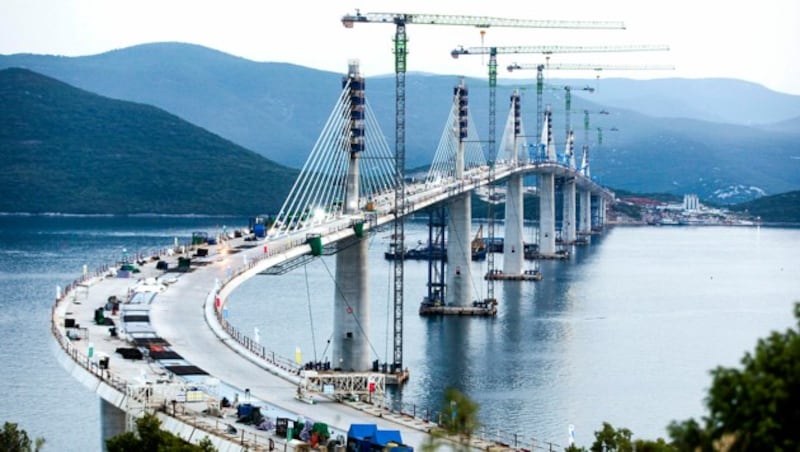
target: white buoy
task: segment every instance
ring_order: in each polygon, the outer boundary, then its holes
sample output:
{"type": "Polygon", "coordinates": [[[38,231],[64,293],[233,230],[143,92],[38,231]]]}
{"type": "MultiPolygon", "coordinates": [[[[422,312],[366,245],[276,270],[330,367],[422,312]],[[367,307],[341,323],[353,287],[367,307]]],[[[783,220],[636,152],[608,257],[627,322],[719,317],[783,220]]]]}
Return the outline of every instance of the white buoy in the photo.
{"type": "Polygon", "coordinates": [[[60,299],[62,296],[62,290],[60,286],[61,285],[56,285],[56,299],[60,299]]]}

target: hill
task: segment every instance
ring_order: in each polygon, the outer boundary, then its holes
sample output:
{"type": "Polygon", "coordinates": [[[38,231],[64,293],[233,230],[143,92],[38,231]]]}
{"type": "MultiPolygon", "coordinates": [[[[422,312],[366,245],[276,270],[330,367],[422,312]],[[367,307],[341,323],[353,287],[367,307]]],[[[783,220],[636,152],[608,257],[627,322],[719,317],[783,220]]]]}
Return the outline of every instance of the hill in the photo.
{"type": "Polygon", "coordinates": [[[0,71],[0,190],[4,195],[0,201],[0,212],[118,213],[231,214],[257,214],[277,211],[297,173],[152,106],[110,99],[75,88],[57,80],[23,69],[6,69],[0,71]]]}
{"type": "MultiPolygon", "coordinates": [[[[593,81],[590,85],[598,88],[593,95],[594,100],[610,108],[632,110],[649,116],[661,118],[682,118],[713,122],[753,126],[777,122],[800,115],[800,96],[776,92],[754,83],[740,80],[719,78],[693,79],[668,78],[645,80],[636,80],[617,78],[601,78],[596,85],[593,81]]],[[[586,80],[563,80],[558,83],[587,83],[586,80]]]]}
{"type": "Polygon", "coordinates": [[[744,212],[750,215],[760,217],[762,221],[770,223],[783,223],[800,224],[800,190],[791,192],[768,196],[749,202],[737,204],[730,207],[732,211],[744,212]]]}
{"type": "MultiPolygon", "coordinates": [[[[620,79],[601,79],[595,94],[573,93],[572,113],[591,110],[588,138],[592,159],[592,173],[604,184],[640,192],[697,193],[703,199],[726,205],[763,195],[800,189],[800,130],[793,130],[791,121],[780,125],[782,133],[774,133],[767,123],[777,124],[800,115],[800,96],[781,94],[750,83],[724,79],[693,80],[673,79],[639,81],[620,79]],[[608,109],[611,115],[593,114],[608,109]],[[597,128],[603,129],[602,143],[597,128]]],[[[27,54],[0,56],[0,67],[9,65],[24,66],[102,95],[155,105],[287,166],[302,166],[333,108],[340,90],[342,74],[314,70],[289,64],[255,62],[191,44],[161,43],[136,46],[92,56],[71,58],[27,54]]],[[[407,80],[407,168],[429,164],[444,130],[452,99],[452,88],[460,78],[409,72],[407,80]]],[[[394,76],[367,77],[367,99],[389,143],[394,142],[394,76]]],[[[523,90],[523,118],[530,141],[535,134],[536,105],[532,84],[502,80],[497,93],[498,128],[505,124],[509,93],[518,86],[523,90]]],[[[488,95],[486,79],[468,79],[472,119],[482,139],[487,137],[488,95]]],[[[564,90],[547,90],[544,102],[553,105],[555,138],[559,149],[564,149],[564,90]]],[[[571,115],[578,150],[585,142],[582,115],[571,115]]],[[[572,82],[595,85],[594,79],[572,82]]],[[[555,85],[568,81],[555,79],[548,82],[555,85]]]]}

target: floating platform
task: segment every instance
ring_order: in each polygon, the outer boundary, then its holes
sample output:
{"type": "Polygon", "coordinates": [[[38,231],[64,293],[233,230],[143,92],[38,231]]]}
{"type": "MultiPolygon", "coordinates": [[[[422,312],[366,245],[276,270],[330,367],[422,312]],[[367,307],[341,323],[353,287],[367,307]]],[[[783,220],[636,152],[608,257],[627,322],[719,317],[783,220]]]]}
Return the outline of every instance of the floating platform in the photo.
{"type": "Polygon", "coordinates": [[[529,259],[538,260],[561,260],[569,258],[569,253],[565,252],[558,252],[554,254],[546,254],[536,253],[532,255],[529,259]]]}
{"type": "Polygon", "coordinates": [[[404,384],[410,377],[409,369],[405,369],[401,371],[394,373],[389,373],[385,374],[386,382],[387,385],[399,385],[404,384]]]}
{"type": "Polygon", "coordinates": [[[499,270],[494,270],[491,272],[486,274],[484,277],[485,280],[500,280],[523,281],[538,281],[542,279],[542,273],[538,270],[526,270],[521,274],[506,274],[499,270]]]}
{"type": "Polygon", "coordinates": [[[451,306],[439,304],[422,303],[419,309],[419,314],[425,316],[435,315],[442,316],[478,316],[489,317],[496,316],[497,312],[497,301],[493,299],[479,302],[473,302],[473,306],[451,306]]]}

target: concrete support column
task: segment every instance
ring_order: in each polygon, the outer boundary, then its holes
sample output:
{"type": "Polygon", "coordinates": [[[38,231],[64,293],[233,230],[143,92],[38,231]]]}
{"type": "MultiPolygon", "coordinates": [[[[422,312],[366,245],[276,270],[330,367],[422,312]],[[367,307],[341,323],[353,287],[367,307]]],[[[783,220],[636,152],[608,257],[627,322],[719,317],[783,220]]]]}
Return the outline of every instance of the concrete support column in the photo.
{"type": "Polygon", "coordinates": [[[100,405],[101,435],[101,446],[98,450],[106,450],[105,445],[105,441],[110,438],[126,432],[127,422],[126,413],[120,409],[103,399],[99,397],[100,405]]]}
{"type": "Polygon", "coordinates": [[[504,254],[503,273],[508,274],[517,275],[522,274],[522,269],[524,258],[523,227],[524,206],[523,199],[523,179],[521,174],[515,174],[510,177],[508,181],[508,187],[506,197],[505,220],[504,243],[504,254]]]}
{"type": "Polygon", "coordinates": [[[539,227],[539,253],[543,255],[554,255],[556,250],[555,245],[555,203],[554,174],[539,174],[538,179],[539,205],[540,210],[539,227]]]}
{"type": "Polygon", "coordinates": [[[597,199],[598,210],[597,214],[598,220],[598,226],[602,228],[605,224],[605,209],[606,205],[604,197],[603,198],[600,194],[597,199]]]}
{"type": "Polygon", "coordinates": [[[336,285],[334,305],[334,340],[332,354],[332,366],[345,370],[366,371],[371,370],[370,351],[368,340],[369,326],[368,262],[368,242],[367,238],[362,238],[354,245],[346,248],[336,254],[336,285]]]}
{"type": "Polygon", "coordinates": [[[576,183],[574,178],[569,178],[565,180],[563,191],[562,239],[564,244],[571,244],[575,242],[576,238],[576,183]]]}
{"type": "Polygon", "coordinates": [[[580,206],[579,227],[579,231],[583,234],[589,234],[591,231],[591,200],[590,202],[591,195],[588,190],[581,190],[579,194],[580,198],[580,206]]]}
{"type": "Polygon", "coordinates": [[[453,198],[448,205],[447,245],[447,272],[445,300],[448,305],[463,306],[470,306],[473,300],[472,291],[471,260],[471,199],[469,193],[465,193],[453,198]]]}

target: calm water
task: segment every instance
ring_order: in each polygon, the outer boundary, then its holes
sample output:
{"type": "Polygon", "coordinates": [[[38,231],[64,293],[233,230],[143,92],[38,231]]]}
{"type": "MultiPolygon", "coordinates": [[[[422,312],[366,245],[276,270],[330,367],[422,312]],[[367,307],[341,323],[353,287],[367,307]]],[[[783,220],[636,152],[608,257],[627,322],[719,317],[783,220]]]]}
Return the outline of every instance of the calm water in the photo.
{"type": "MultiPolygon", "coordinates": [[[[736,365],[745,351],[752,350],[757,338],[792,325],[792,302],[800,299],[800,230],[759,228],[652,228],[617,228],[587,247],[578,248],[570,262],[542,262],[543,281],[532,283],[506,283],[495,286],[500,303],[498,318],[422,318],[415,312],[425,291],[426,267],[423,262],[408,262],[406,269],[406,292],[404,362],[413,375],[399,396],[404,403],[417,405],[417,411],[439,409],[444,387],[457,386],[480,404],[482,422],[489,427],[513,430],[535,438],[565,444],[569,424],[575,424],[578,443],[587,445],[604,420],[630,429],[640,437],[664,436],[669,421],[703,414],[702,400],[710,383],[708,370],[718,365],[736,365]]],[[[282,277],[262,276],[245,283],[231,301],[231,320],[248,333],[258,327],[262,341],[284,356],[292,356],[296,346],[302,348],[304,360],[331,358],[327,343],[332,333],[333,259],[326,257],[282,277]]],[[[385,234],[374,237],[370,252],[372,312],[371,336],[374,358],[384,361],[391,355],[389,330],[390,266],[381,256],[389,241],[385,234]]],[[[424,224],[409,225],[410,242],[426,238],[424,224]]],[[[475,278],[474,287],[478,293],[486,293],[483,280],[475,278]]],[[[473,274],[482,275],[486,268],[476,268],[473,274]]]]}
{"type": "Polygon", "coordinates": [[[54,358],[57,347],[51,335],[49,317],[57,285],[63,286],[80,276],[84,263],[91,269],[119,260],[124,248],[129,253],[142,252],[170,245],[176,236],[182,241],[189,240],[193,231],[219,232],[222,224],[247,225],[247,219],[215,218],[136,217],[132,218],[106,217],[24,216],[0,215],[0,349],[6,391],[0,399],[0,422],[16,422],[33,437],[43,436],[46,440],[45,451],[101,451],[100,411],[98,397],[72,378],[54,358]]]}
{"type": "MultiPolygon", "coordinates": [[[[545,262],[543,282],[496,286],[501,309],[496,319],[423,319],[415,311],[424,292],[425,264],[407,263],[405,334],[405,361],[413,377],[398,397],[421,410],[438,408],[443,388],[456,385],[480,403],[482,421],[489,426],[514,429],[537,438],[565,443],[567,424],[575,424],[578,442],[586,445],[604,420],[629,428],[639,437],[661,436],[668,421],[700,415],[710,367],[736,364],[757,338],[792,325],[791,305],[800,298],[800,230],[761,228],[616,228],[588,248],[579,248],[570,262],[545,262]]],[[[218,232],[222,225],[243,226],[247,219],[150,217],[140,218],[96,217],[34,217],[0,216],[0,357],[8,390],[0,402],[0,421],[17,422],[33,436],[45,436],[48,450],[100,450],[99,403],[96,396],[67,374],[54,359],[54,343],[49,332],[49,313],[56,287],[77,278],[84,263],[91,269],[119,258],[123,251],[144,251],[170,244],[176,236],[186,241],[194,230],[218,232]]],[[[319,259],[282,277],[264,276],[251,280],[235,293],[230,310],[232,320],[247,332],[258,326],[263,344],[288,357],[300,346],[305,360],[331,355],[325,344],[332,333],[333,259],[319,259]]],[[[379,233],[371,245],[372,342],[374,357],[383,360],[391,354],[388,322],[390,275],[382,254],[389,240],[379,233]]],[[[409,240],[424,239],[423,225],[409,225],[409,240]]],[[[485,292],[483,280],[475,280],[475,291],[485,292]]]]}

